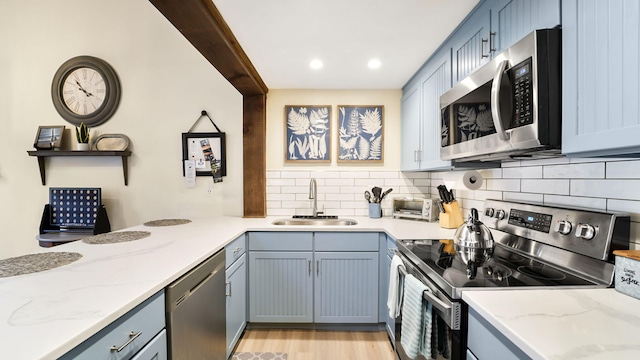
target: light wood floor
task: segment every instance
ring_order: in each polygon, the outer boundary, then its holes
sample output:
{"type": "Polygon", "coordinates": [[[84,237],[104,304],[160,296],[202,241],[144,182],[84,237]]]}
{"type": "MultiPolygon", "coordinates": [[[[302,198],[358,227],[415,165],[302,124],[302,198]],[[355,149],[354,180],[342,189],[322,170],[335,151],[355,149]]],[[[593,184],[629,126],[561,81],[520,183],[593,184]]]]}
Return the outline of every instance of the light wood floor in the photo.
{"type": "Polygon", "coordinates": [[[340,360],[344,359],[353,360],[395,360],[395,356],[385,331],[338,331],[316,330],[278,329],[252,329],[246,330],[235,351],[240,352],[283,352],[287,353],[288,360],[340,360]]]}

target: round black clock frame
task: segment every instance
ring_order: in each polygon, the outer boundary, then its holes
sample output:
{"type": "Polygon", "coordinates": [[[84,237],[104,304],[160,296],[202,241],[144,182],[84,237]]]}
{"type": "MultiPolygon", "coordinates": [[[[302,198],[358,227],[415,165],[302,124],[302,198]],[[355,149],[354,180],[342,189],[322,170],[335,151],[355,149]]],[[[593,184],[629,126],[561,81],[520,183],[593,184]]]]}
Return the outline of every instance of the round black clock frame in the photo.
{"type": "Polygon", "coordinates": [[[119,80],[115,71],[108,63],[101,59],[90,56],[78,56],[68,60],[61,65],[55,74],[52,83],[51,91],[53,103],[55,108],[62,118],[73,125],[78,126],[84,122],[87,126],[91,127],[99,125],[109,120],[115,112],[120,101],[121,89],[119,80]],[[94,111],[84,115],[77,114],[67,107],[63,97],[63,86],[69,75],[79,68],[87,68],[92,69],[102,76],[105,82],[105,101],[94,111]]]}

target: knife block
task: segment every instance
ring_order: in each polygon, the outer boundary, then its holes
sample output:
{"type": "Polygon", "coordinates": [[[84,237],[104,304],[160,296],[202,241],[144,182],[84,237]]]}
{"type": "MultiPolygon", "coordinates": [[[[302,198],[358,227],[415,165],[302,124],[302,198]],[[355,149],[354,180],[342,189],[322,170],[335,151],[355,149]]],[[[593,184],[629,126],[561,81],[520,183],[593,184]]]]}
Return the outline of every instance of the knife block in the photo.
{"type": "Polygon", "coordinates": [[[440,227],[445,228],[452,229],[456,229],[464,223],[461,210],[459,205],[457,201],[452,202],[447,204],[443,203],[443,205],[445,212],[441,212],[439,220],[440,227]]]}

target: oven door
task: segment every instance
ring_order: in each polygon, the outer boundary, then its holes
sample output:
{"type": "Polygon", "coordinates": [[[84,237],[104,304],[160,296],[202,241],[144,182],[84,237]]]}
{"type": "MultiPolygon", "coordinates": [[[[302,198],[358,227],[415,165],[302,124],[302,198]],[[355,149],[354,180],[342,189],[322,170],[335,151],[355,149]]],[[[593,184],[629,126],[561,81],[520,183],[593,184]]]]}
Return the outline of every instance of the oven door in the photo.
{"type": "MultiPolygon", "coordinates": [[[[466,328],[466,311],[464,311],[462,301],[453,301],[442,292],[405,256],[401,252],[397,252],[404,264],[404,269],[400,269],[401,277],[408,273],[414,276],[429,288],[432,292],[424,292],[422,300],[431,303],[433,311],[432,316],[431,352],[432,356],[431,358],[440,360],[445,359],[449,360],[452,359],[458,360],[465,359],[466,355],[466,331],[461,330],[466,328]]],[[[402,345],[402,318],[403,316],[402,311],[396,322],[396,328],[395,345],[398,356],[401,360],[407,360],[411,359],[405,351],[402,345]]],[[[424,360],[425,356],[419,355],[416,359],[424,360]]]]}

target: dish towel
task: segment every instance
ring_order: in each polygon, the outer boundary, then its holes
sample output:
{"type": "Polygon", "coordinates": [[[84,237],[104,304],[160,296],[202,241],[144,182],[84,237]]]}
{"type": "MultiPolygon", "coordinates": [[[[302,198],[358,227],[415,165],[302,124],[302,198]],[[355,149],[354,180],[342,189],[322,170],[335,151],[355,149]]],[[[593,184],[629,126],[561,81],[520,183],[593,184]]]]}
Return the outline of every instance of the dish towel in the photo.
{"type": "Polygon", "coordinates": [[[399,266],[403,266],[403,262],[398,255],[394,255],[391,262],[389,278],[389,286],[387,304],[389,316],[390,317],[395,319],[400,315],[401,303],[403,296],[404,285],[403,284],[403,278],[399,272],[399,266]]]}
{"type": "Polygon", "coordinates": [[[412,275],[408,274],[405,278],[404,283],[404,295],[402,309],[401,336],[401,344],[405,352],[411,359],[415,359],[420,353],[428,359],[431,358],[431,341],[432,319],[432,310],[431,305],[428,301],[423,301],[423,291],[430,291],[426,286],[412,275]]]}

